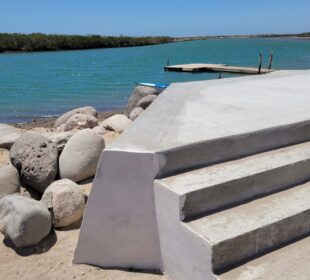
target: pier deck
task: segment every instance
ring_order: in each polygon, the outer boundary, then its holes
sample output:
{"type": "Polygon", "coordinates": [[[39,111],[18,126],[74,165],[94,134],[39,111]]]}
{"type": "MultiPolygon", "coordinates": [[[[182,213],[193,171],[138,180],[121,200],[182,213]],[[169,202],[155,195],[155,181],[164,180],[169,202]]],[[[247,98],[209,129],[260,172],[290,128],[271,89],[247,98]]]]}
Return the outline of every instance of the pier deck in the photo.
{"type": "MultiPolygon", "coordinates": [[[[259,74],[258,72],[258,68],[251,67],[233,66],[222,64],[204,64],[200,63],[198,64],[182,64],[178,65],[166,66],[164,68],[169,71],[184,72],[226,72],[230,73],[247,74],[259,74]]],[[[264,74],[269,73],[274,71],[275,70],[265,69],[261,69],[261,74],[264,74]]]]}

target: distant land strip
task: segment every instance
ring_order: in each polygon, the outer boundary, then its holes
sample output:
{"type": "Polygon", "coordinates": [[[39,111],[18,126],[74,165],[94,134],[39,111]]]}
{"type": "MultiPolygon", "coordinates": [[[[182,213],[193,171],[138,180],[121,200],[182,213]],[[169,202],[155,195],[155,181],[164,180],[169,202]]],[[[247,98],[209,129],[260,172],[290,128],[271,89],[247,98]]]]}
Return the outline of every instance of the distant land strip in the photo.
{"type": "Polygon", "coordinates": [[[203,36],[185,37],[181,37],[173,38],[174,42],[187,41],[199,40],[218,39],[224,39],[243,38],[295,38],[306,39],[310,39],[310,32],[305,32],[307,33],[291,34],[264,34],[244,35],[223,35],[203,36]]]}
{"type": "Polygon", "coordinates": [[[149,37],[140,37],[118,36],[119,37],[112,36],[90,35],[85,36],[79,35],[50,35],[39,33],[26,34],[14,33],[0,33],[0,52],[21,52],[44,51],[71,50],[94,49],[102,48],[125,47],[142,46],[160,44],[173,42],[173,38],[165,36],[149,37]]]}
{"type": "Polygon", "coordinates": [[[310,32],[298,34],[268,34],[246,35],[230,35],[208,36],[183,37],[155,36],[140,37],[120,36],[85,35],[64,35],[36,33],[27,34],[15,33],[0,33],[0,52],[22,52],[45,51],[70,50],[96,49],[101,48],[129,47],[153,45],[176,42],[199,40],[237,38],[291,38],[310,39],[310,32]]]}

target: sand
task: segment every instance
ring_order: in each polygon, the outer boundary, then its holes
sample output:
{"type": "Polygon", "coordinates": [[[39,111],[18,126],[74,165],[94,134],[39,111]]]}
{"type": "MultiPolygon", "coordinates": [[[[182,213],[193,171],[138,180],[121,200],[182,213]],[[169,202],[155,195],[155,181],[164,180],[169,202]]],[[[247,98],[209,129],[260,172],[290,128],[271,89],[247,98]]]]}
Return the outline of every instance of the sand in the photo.
{"type": "Polygon", "coordinates": [[[9,150],[1,148],[0,149],[0,165],[4,164],[8,164],[10,163],[9,156],[9,150]]]}
{"type": "Polygon", "coordinates": [[[75,228],[64,231],[57,231],[50,234],[45,240],[35,247],[27,249],[16,249],[9,241],[3,241],[2,234],[0,238],[0,280],[41,280],[79,279],[86,279],[93,280],[97,279],[112,280],[164,280],[165,278],[161,275],[138,272],[131,272],[119,270],[107,270],[87,265],[79,265],[71,264],[79,233],[79,229],[75,228]]]}
{"type": "MultiPolygon", "coordinates": [[[[166,279],[165,277],[154,273],[138,272],[131,272],[123,270],[107,270],[92,266],[86,265],[76,265],[72,263],[74,252],[77,242],[80,229],[80,223],[74,226],[61,231],[54,231],[38,245],[34,247],[23,249],[17,249],[13,244],[6,240],[0,235],[0,280],[41,280],[84,279],[95,280],[99,279],[108,280],[162,280],[166,279]]],[[[43,133],[52,131],[55,120],[55,118],[45,118],[22,124],[15,124],[15,126],[32,132],[43,133]]],[[[120,134],[110,131],[103,135],[107,147],[120,134]]],[[[0,164],[9,164],[9,151],[4,149],[0,149],[0,164]]],[[[92,178],[81,183],[80,184],[87,198],[92,185],[92,178]]],[[[99,114],[99,122],[110,116],[119,112],[103,112],[99,114]]]]}

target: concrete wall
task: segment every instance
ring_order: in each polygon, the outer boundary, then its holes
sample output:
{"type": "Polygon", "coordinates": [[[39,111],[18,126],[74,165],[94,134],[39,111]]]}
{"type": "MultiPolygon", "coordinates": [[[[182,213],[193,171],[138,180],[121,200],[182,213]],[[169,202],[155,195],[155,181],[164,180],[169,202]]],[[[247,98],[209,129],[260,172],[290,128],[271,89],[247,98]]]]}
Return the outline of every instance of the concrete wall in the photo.
{"type": "Polygon", "coordinates": [[[155,155],[148,152],[138,151],[129,151],[111,150],[107,149],[102,154],[91,194],[88,201],[74,258],[74,263],[84,263],[93,264],[104,267],[120,267],[158,270],[162,268],[159,244],[159,239],[156,221],[153,186],[153,182],[155,175],[158,171],[158,161],[155,155]]]}

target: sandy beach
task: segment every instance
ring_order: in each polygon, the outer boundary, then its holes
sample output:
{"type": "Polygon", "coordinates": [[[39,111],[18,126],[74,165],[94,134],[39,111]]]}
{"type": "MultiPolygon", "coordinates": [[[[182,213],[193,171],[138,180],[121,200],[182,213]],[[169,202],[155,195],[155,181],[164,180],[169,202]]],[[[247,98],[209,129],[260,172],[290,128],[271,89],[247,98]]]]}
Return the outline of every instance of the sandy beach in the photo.
{"type": "MultiPolygon", "coordinates": [[[[14,280],[21,279],[25,280],[29,279],[84,279],[129,280],[156,280],[165,279],[165,277],[155,272],[137,271],[128,271],[120,269],[102,269],[97,267],[86,265],[76,265],[72,263],[75,248],[77,243],[80,230],[80,222],[60,230],[54,230],[40,243],[36,246],[22,249],[15,247],[14,244],[0,235],[0,279],[14,280]]],[[[15,127],[20,128],[28,132],[44,133],[53,130],[54,125],[56,118],[39,118],[30,122],[14,124],[15,127]]],[[[7,164],[10,162],[9,155],[9,150],[0,148],[0,164],[7,164]]],[[[120,135],[113,131],[108,131],[103,136],[106,146],[120,135]]],[[[79,183],[83,190],[87,197],[92,187],[92,179],[88,179],[83,182],[79,183]]],[[[117,111],[111,111],[109,112],[98,112],[98,121],[101,122],[109,117],[118,113],[117,111]]]]}
{"type": "Polygon", "coordinates": [[[84,279],[95,280],[99,279],[112,280],[162,280],[167,279],[160,275],[146,273],[144,272],[133,272],[122,270],[107,270],[87,265],[79,265],[71,264],[79,233],[79,225],[75,225],[75,227],[60,231],[53,231],[43,242],[36,246],[28,249],[17,249],[8,241],[4,241],[2,234],[0,238],[0,279],[13,280],[24,279],[22,280],[45,279],[47,280],[52,279],[84,279]]]}

